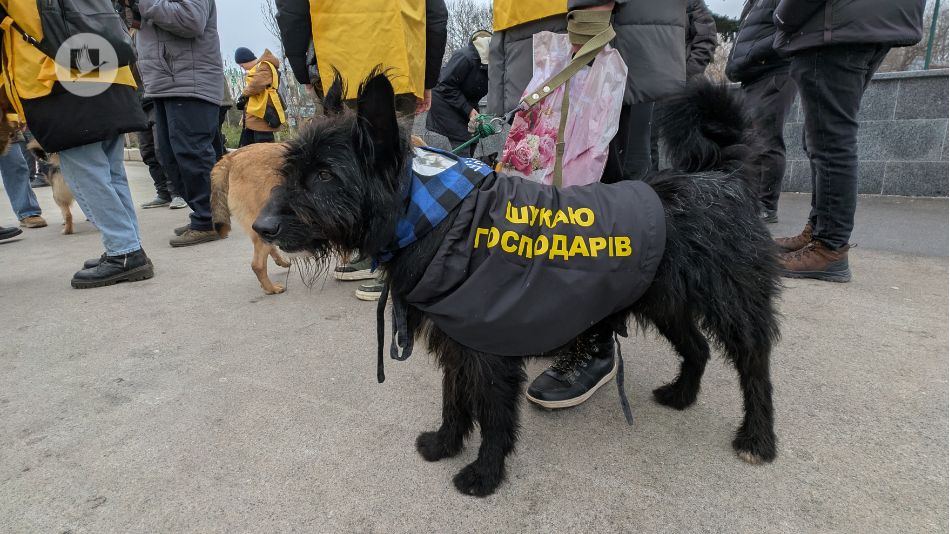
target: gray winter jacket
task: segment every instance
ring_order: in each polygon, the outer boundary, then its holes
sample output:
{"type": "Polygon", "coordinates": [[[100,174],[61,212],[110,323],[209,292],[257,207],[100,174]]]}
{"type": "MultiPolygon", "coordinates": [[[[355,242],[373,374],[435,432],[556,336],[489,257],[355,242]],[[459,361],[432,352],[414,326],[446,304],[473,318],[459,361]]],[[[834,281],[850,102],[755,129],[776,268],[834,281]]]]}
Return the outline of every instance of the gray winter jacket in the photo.
{"type": "MultiPolygon", "coordinates": [[[[624,104],[656,101],[682,90],[686,80],[686,58],[684,53],[687,19],[686,0],[639,1],[617,0],[612,24],[618,36],[612,44],[620,53],[628,67],[628,78],[624,104]]],[[[539,31],[566,32],[566,15],[557,15],[494,33],[490,47],[488,113],[503,114],[516,106],[532,76],[532,36],[539,31]]],[[[569,0],[570,10],[606,4],[609,0],[569,0]]]]}
{"type": "Polygon", "coordinates": [[[145,86],[145,98],[168,98],[173,97],[194,98],[221,105],[224,97],[222,81],[223,67],[217,30],[217,21],[215,0],[139,0],[138,6],[143,19],[136,43],[138,57],[137,65],[145,86]]]}
{"type": "Polygon", "coordinates": [[[778,30],[774,40],[774,48],[785,55],[812,48],[844,44],[878,44],[894,46],[907,46],[915,44],[922,38],[923,16],[925,0],[781,0],[775,11],[774,20],[778,30]]]}

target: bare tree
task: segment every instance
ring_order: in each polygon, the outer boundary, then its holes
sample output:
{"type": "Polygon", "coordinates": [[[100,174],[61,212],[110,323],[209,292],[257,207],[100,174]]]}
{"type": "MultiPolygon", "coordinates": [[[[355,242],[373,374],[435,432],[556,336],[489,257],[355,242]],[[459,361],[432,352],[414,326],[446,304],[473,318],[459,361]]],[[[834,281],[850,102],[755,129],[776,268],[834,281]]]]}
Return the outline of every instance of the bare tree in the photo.
{"type": "MultiPolygon", "coordinates": [[[[924,23],[924,35],[921,41],[914,46],[908,47],[895,48],[890,52],[879,70],[883,72],[895,71],[918,70],[923,69],[930,35],[930,30],[934,15],[934,0],[928,0],[925,10],[924,23]]],[[[934,37],[930,68],[947,68],[949,62],[950,44],[948,44],[948,29],[950,29],[950,20],[948,20],[948,6],[944,2],[938,15],[937,28],[934,37]]]]}
{"type": "Polygon", "coordinates": [[[493,18],[492,4],[484,4],[475,0],[452,0],[448,4],[449,15],[447,29],[447,39],[446,52],[443,62],[456,50],[467,45],[473,33],[478,30],[491,30],[493,18]]]}
{"type": "Polygon", "coordinates": [[[725,69],[727,64],[732,50],[735,43],[734,39],[727,39],[721,36],[719,44],[714,53],[713,59],[707,67],[705,74],[707,78],[715,82],[730,82],[726,76],[725,69]]]}

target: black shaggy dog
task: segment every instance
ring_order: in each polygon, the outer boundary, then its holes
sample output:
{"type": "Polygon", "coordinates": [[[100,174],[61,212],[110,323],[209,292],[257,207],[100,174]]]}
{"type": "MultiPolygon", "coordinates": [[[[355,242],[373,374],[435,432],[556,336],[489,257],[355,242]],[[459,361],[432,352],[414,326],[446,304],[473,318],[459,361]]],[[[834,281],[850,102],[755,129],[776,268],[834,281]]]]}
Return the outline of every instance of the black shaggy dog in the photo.
{"type": "MultiPolygon", "coordinates": [[[[675,169],[650,174],[643,180],[656,191],[664,207],[666,226],[665,251],[649,290],[626,312],[642,327],[652,325],[669,341],[683,360],[677,378],[654,391],[656,402],[681,411],[695,402],[710,353],[708,338],[737,369],[743,394],[744,416],[732,443],[739,457],[752,464],[772,461],[776,456],[769,360],[772,344],[780,336],[773,302],[779,291],[777,262],[770,237],[760,219],[746,185],[749,127],[738,100],[723,87],[703,84],[691,86],[664,120],[663,132],[675,169]]],[[[361,85],[355,111],[344,111],[340,101],[341,83],[337,80],[326,99],[331,115],[316,122],[290,143],[283,171],[287,182],[275,190],[253,227],[265,239],[289,252],[306,251],[325,258],[336,252],[358,249],[362,255],[377,256],[393,239],[397,218],[405,209],[398,187],[412,158],[408,133],[401,130],[396,120],[393,89],[385,74],[375,73],[361,85]]],[[[442,425],[435,431],[420,434],[415,445],[425,461],[435,461],[458,454],[477,421],[482,437],[477,459],[454,476],[454,484],[462,493],[483,496],[493,493],[505,477],[505,459],[515,446],[519,425],[519,407],[525,379],[524,358],[481,353],[459,344],[426,320],[420,310],[410,307],[410,320],[421,324],[428,346],[444,371],[442,425]]],[[[397,253],[384,267],[393,296],[407,295],[434,256],[454,218],[455,212],[422,238],[397,253]]]]}

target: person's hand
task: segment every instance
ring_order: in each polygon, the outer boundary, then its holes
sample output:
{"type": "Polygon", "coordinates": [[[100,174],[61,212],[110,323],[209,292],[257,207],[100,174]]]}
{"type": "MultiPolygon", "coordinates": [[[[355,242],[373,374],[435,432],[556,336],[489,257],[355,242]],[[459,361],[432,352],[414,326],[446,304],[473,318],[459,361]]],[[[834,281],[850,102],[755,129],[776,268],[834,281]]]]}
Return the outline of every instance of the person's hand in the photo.
{"type": "Polygon", "coordinates": [[[477,118],[479,114],[478,111],[473,109],[469,115],[469,121],[467,127],[468,132],[475,134],[477,127],[477,118]]]}
{"type": "Polygon", "coordinates": [[[423,98],[417,100],[417,105],[416,112],[417,114],[421,113],[428,112],[431,107],[431,89],[425,89],[423,98]]]}
{"type": "Polygon", "coordinates": [[[247,97],[243,95],[236,100],[236,105],[235,107],[239,110],[245,110],[248,101],[248,97],[247,97]]]}

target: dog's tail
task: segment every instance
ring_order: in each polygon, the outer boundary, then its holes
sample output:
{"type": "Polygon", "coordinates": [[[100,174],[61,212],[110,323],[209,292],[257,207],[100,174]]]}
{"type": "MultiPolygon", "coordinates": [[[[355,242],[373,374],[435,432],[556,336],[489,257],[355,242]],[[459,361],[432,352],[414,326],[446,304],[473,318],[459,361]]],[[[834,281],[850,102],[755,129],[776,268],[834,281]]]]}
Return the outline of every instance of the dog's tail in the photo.
{"type": "Polygon", "coordinates": [[[754,155],[752,128],[751,120],[743,109],[742,99],[738,91],[723,85],[700,79],[689,83],[682,94],[664,102],[661,110],[657,113],[656,124],[660,137],[664,140],[669,160],[674,169],[687,172],[721,171],[730,172],[747,165],[754,155]]]}
{"type": "Polygon", "coordinates": [[[227,237],[231,229],[230,212],[228,203],[229,183],[229,174],[230,172],[232,154],[227,154],[215,165],[211,172],[211,208],[213,225],[215,230],[221,238],[227,237]]]}

